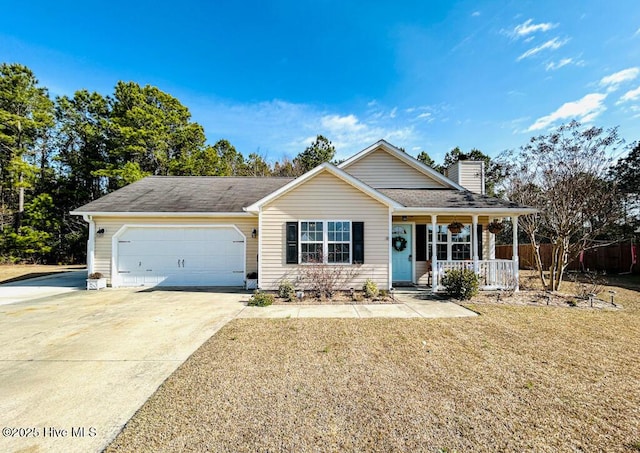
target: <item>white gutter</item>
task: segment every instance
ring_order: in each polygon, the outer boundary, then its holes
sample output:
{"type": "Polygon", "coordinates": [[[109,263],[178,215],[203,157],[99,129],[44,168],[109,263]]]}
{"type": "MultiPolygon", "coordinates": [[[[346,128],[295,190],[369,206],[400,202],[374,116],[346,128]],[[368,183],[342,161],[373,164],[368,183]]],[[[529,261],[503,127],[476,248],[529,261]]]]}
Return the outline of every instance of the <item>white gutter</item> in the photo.
{"type": "Polygon", "coordinates": [[[471,215],[475,214],[482,215],[487,215],[504,216],[508,217],[512,215],[524,215],[537,213],[540,210],[533,208],[475,208],[471,207],[465,208],[444,208],[422,207],[417,208],[413,207],[404,207],[402,208],[396,208],[393,213],[401,213],[407,215],[417,215],[432,214],[430,213],[441,215],[455,215],[466,214],[471,215]]]}
{"type": "Polygon", "coordinates": [[[96,216],[115,217],[205,217],[209,218],[214,217],[255,217],[254,214],[246,212],[112,212],[95,212],[71,211],[70,215],[78,215],[96,217],[96,216]]]}
{"type": "Polygon", "coordinates": [[[94,273],[95,244],[95,235],[96,231],[95,227],[95,223],[90,215],[84,214],[83,218],[89,225],[89,234],[87,244],[87,271],[88,275],[94,273]]]}

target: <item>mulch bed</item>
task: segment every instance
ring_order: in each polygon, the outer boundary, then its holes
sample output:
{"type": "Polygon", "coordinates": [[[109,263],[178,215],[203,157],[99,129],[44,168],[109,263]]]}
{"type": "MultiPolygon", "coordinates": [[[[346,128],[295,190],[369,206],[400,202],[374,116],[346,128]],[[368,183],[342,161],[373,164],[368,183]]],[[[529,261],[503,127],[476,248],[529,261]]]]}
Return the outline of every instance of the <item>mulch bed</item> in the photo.
{"type": "Polygon", "coordinates": [[[288,299],[281,298],[276,295],[274,305],[337,305],[350,304],[354,305],[367,304],[392,304],[397,303],[393,298],[387,295],[382,295],[375,298],[366,298],[361,292],[357,291],[352,295],[347,291],[339,291],[334,294],[332,298],[318,298],[307,292],[305,292],[305,296],[301,299],[297,299],[293,301],[289,301],[288,299]]]}
{"type": "Polygon", "coordinates": [[[471,303],[476,304],[493,304],[523,306],[544,306],[586,309],[609,310],[619,310],[623,308],[619,301],[617,304],[614,296],[614,306],[610,301],[606,301],[596,298],[591,300],[578,297],[574,295],[561,293],[553,293],[542,291],[523,290],[516,293],[512,292],[482,292],[477,296],[472,299],[471,303]]]}

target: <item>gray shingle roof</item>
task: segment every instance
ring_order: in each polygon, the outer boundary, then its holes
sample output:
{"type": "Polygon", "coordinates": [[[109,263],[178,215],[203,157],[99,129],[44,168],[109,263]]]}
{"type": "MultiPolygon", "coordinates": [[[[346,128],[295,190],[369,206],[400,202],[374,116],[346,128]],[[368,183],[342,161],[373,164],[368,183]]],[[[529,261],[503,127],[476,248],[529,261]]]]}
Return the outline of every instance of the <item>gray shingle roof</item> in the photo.
{"type": "Polygon", "coordinates": [[[266,178],[252,177],[189,177],[154,176],[145,178],[76,209],[77,213],[90,212],[210,212],[243,212],[243,208],[253,203],[290,182],[293,178],[270,177],[266,178]]]}
{"type": "MultiPolygon", "coordinates": [[[[280,188],[295,178],[275,177],[191,177],[151,176],[136,182],[76,209],[75,213],[99,212],[122,213],[150,213],[154,212],[179,213],[211,213],[218,212],[227,213],[244,212],[243,209],[280,188]]],[[[523,206],[496,198],[453,189],[378,189],[378,191],[408,208],[463,209],[484,209],[488,208],[519,209],[523,206]]]]}
{"type": "Polygon", "coordinates": [[[524,207],[515,203],[493,197],[476,194],[466,191],[460,191],[452,189],[378,189],[379,192],[407,207],[420,208],[440,208],[444,209],[451,208],[457,209],[464,208],[476,209],[491,208],[517,209],[524,207]]]}

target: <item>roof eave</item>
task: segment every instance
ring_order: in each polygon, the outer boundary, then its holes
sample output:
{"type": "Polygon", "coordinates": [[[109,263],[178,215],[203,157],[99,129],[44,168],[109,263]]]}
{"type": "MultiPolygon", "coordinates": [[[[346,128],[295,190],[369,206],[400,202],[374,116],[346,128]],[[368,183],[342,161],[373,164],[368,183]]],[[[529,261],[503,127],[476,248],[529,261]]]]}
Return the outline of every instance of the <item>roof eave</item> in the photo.
{"type": "Polygon", "coordinates": [[[133,212],[129,211],[125,212],[105,211],[87,211],[75,210],[70,212],[71,215],[101,217],[253,217],[254,214],[247,212],[166,212],[133,212]]]}
{"type": "Polygon", "coordinates": [[[453,215],[467,214],[472,215],[474,214],[481,215],[487,214],[492,215],[500,215],[506,217],[516,215],[528,215],[537,213],[539,210],[532,208],[519,207],[515,208],[502,207],[496,208],[483,208],[479,207],[475,208],[427,207],[401,207],[403,208],[394,209],[394,213],[411,214],[413,213],[419,215],[429,214],[446,215],[450,214],[453,215]]]}

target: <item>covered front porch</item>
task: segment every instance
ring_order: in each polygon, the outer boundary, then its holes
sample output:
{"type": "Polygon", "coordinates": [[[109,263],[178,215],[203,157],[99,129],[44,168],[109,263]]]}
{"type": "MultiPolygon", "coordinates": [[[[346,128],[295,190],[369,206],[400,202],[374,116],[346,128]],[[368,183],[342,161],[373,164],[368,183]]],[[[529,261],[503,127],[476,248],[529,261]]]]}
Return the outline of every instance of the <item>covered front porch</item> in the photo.
{"type": "Polygon", "coordinates": [[[501,214],[445,213],[434,213],[429,215],[407,212],[406,215],[393,215],[390,229],[392,286],[423,285],[430,286],[434,292],[442,290],[441,281],[447,270],[458,269],[472,269],[479,277],[481,290],[495,290],[500,289],[519,290],[519,272],[517,216],[512,214],[505,216],[501,214]],[[507,217],[511,219],[512,229],[512,245],[513,255],[511,260],[495,259],[495,234],[489,231],[488,226],[492,221],[503,221],[507,217]],[[454,222],[463,224],[459,232],[451,231],[450,226],[454,222]]]}

